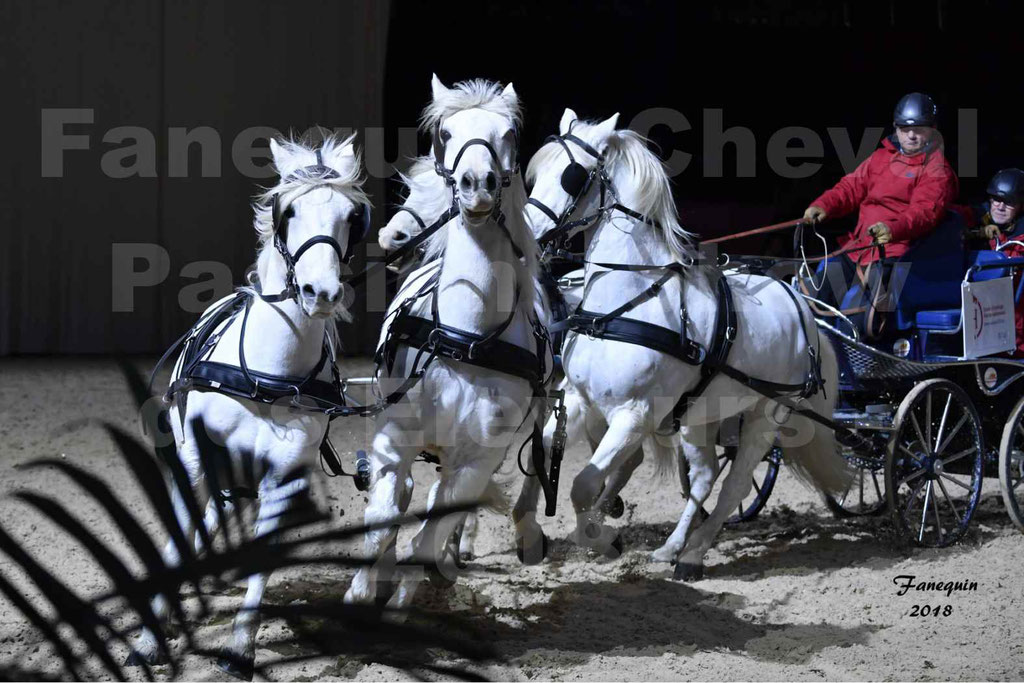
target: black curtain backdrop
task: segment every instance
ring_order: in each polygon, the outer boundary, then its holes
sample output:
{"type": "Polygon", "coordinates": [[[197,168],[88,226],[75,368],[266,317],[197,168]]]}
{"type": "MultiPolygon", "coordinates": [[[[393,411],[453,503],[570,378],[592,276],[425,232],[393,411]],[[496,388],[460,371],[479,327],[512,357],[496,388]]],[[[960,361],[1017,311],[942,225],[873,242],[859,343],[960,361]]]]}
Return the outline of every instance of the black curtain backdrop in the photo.
{"type": "MultiPolygon", "coordinates": [[[[3,66],[6,161],[3,165],[2,240],[0,244],[0,353],[152,353],[161,351],[198,317],[177,304],[180,291],[197,280],[181,276],[182,268],[195,261],[218,261],[230,268],[237,285],[255,256],[250,198],[272,179],[245,177],[232,161],[232,147],[240,134],[256,125],[301,133],[316,125],[362,129],[382,125],[383,82],[389,3],[370,0],[303,0],[284,2],[170,0],[142,2],[17,0],[0,6],[0,62],[3,66]],[[161,285],[135,289],[133,312],[113,312],[112,249],[115,242],[160,244],[169,254],[170,272],[161,285]],[[68,134],[89,134],[91,149],[64,153],[63,177],[42,177],[42,109],[91,108],[93,123],[67,126],[68,134]],[[102,154],[134,142],[104,143],[103,136],[117,126],[139,126],[156,136],[156,177],[110,178],[101,168],[102,154]],[[187,177],[169,177],[168,129],[210,127],[219,135],[217,177],[203,177],[202,161],[212,165],[215,157],[196,143],[189,148],[187,177]]],[[[356,327],[345,326],[345,347],[359,349],[363,336],[356,327]]],[[[373,197],[383,196],[382,180],[374,179],[366,187],[373,197]]],[[[379,326],[380,319],[372,320],[356,307],[356,315],[369,326],[379,326]]]]}
{"type": "MultiPolygon", "coordinates": [[[[0,171],[0,353],[158,353],[196,318],[176,301],[182,288],[196,282],[180,272],[190,262],[209,260],[227,263],[237,284],[253,258],[250,200],[262,180],[244,177],[231,162],[232,142],[252,125],[303,132],[315,124],[359,129],[384,125],[385,160],[397,161],[416,152],[407,135],[428,97],[432,70],[447,83],[478,76],[514,83],[527,111],[521,158],[526,162],[569,106],[588,119],[620,112],[622,126],[646,109],[659,106],[683,113],[691,129],[674,133],[664,124],[648,131],[665,156],[678,149],[694,157],[674,183],[685,225],[709,236],[797,217],[809,201],[839,178],[843,169],[825,129],[842,126],[857,145],[866,126],[889,126],[894,102],[908,90],[928,91],[939,102],[948,155],[961,175],[961,201],[981,200],[988,177],[1000,167],[1024,165],[1017,93],[1021,70],[1019,3],[1002,0],[725,0],[711,4],[647,0],[379,2],[368,0],[273,2],[146,2],[18,0],[0,5],[0,67],[3,71],[6,157],[0,171]],[[113,312],[111,247],[113,243],[161,244],[170,257],[170,274],[160,286],[136,289],[133,312],[113,312]],[[786,126],[808,126],[825,141],[821,170],[806,179],[781,178],[767,166],[766,144],[773,133],[786,126]],[[102,154],[123,145],[102,142],[105,132],[126,125],[143,127],[157,136],[157,177],[113,179],[101,172],[102,154]],[[66,152],[62,178],[42,178],[41,119],[43,108],[92,108],[93,124],[68,126],[69,134],[90,134],[90,150],[66,152]],[[756,176],[738,177],[735,146],[725,144],[722,176],[706,177],[707,109],[721,109],[724,128],[747,127],[755,137],[756,176]],[[203,178],[198,144],[190,148],[188,177],[168,177],[168,128],[210,126],[220,135],[221,175],[203,178]],[[977,109],[977,151],[962,154],[957,109],[977,109]]],[[[358,324],[343,327],[347,350],[367,351],[375,340],[381,317],[356,309],[358,324]]],[[[376,209],[375,228],[382,224],[398,196],[398,182],[373,179],[369,185],[376,209]]],[[[748,252],[782,247],[760,241],[737,246],[748,252]]]]}

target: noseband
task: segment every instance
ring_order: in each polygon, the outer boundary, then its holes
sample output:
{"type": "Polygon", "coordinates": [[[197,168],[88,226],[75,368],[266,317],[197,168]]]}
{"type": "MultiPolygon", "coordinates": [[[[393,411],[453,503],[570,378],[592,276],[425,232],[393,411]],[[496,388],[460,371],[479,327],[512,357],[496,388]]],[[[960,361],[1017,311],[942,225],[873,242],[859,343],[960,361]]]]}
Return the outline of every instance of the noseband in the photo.
{"type": "MultiPolygon", "coordinates": [[[[292,254],[286,245],[288,221],[294,212],[290,204],[285,210],[281,208],[281,196],[278,192],[273,198],[272,216],[273,224],[274,245],[285,262],[287,269],[285,290],[271,296],[260,293],[260,298],[269,303],[280,302],[289,299],[298,301],[298,288],[295,276],[295,267],[299,259],[312,247],[318,244],[326,244],[332,248],[337,255],[340,263],[347,264],[353,256],[354,248],[367,234],[370,226],[370,206],[364,203],[356,209],[361,220],[357,226],[350,221],[347,247],[344,251],[338,241],[329,235],[315,235],[307,240],[292,254]]],[[[341,177],[339,173],[323,163],[322,150],[318,148],[315,152],[317,163],[297,170],[283,180],[298,178],[314,181],[313,189],[329,185],[327,181],[341,177]]]]}

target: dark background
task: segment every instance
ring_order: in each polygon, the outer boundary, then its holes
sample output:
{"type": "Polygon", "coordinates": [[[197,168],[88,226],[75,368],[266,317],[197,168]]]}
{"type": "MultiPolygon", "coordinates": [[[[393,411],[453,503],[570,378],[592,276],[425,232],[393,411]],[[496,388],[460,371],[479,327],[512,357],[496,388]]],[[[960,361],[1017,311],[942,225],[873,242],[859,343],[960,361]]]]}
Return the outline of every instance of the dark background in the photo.
{"type": "MultiPolygon", "coordinates": [[[[866,126],[889,126],[894,102],[908,90],[927,91],[938,101],[948,156],[961,176],[961,202],[981,200],[988,177],[1001,167],[1022,165],[1020,13],[1015,2],[742,0],[708,3],[596,0],[588,2],[398,2],[303,0],[297,2],[95,1],[19,0],[0,6],[0,71],[3,81],[4,161],[0,175],[0,354],[153,353],[161,351],[196,318],[176,304],[180,289],[195,281],[178,275],[185,264],[203,259],[227,263],[238,282],[253,258],[250,200],[260,182],[239,174],[231,161],[231,144],[238,132],[255,125],[302,132],[317,124],[333,127],[384,127],[386,159],[400,156],[397,129],[415,125],[434,70],[447,85],[470,76],[513,81],[527,112],[521,151],[524,163],[556,125],[566,105],[585,118],[602,118],[619,111],[622,126],[648,107],[674,108],[685,115],[692,129],[674,134],[662,125],[649,132],[666,157],[674,148],[694,155],[687,169],[676,178],[676,196],[686,227],[711,236],[792,218],[843,173],[825,128],[845,127],[856,147],[866,126]],[[137,291],[133,313],[111,311],[111,244],[126,242],[158,243],[171,255],[170,276],[159,286],[137,291]],[[702,111],[722,108],[725,127],[749,127],[756,137],[756,177],[738,179],[733,146],[726,146],[724,177],[704,178],[702,111]],[[63,178],[41,177],[41,109],[92,107],[95,122],[67,131],[91,134],[91,150],[66,152],[63,178]],[[817,130],[824,140],[823,169],[805,180],[780,178],[768,168],[765,151],[770,134],[789,125],[817,130]],[[145,127],[157,137],[157,177],[112,179],[100,171],[102,154],[121,145],[103,143],[104,132],[124,124],[145,127]],[[167,178],[167,128],[211,126],[221,134],[221,177],[201,177],[199,148],[192,149],[188,178],[167,178]],[[964,150],[970,165],[960,167],[957,109],[978,110],[977,154],[964,150]]],[[[356,310],[359,325],[344,327],[346,348],[365,352],[376,338],[380,317],[356,310]]],[[[373,180],[368,185],[376,207],[375,228],[383,224],[397,198],[398,183],[373,180]]],[[[736,247],[750,252],[777,246],[750,241],[736,247]]]]}

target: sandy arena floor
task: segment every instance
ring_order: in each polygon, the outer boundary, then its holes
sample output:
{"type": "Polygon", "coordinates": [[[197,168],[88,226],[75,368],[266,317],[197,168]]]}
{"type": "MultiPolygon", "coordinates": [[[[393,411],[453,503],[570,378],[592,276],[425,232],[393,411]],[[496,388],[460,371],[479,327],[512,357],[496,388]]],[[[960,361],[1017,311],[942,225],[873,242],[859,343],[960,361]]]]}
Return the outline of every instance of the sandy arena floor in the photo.
{"type": "MultiPolygon", "coordinates": [[[[522,567],[515,557],[509,520],[484,512],[477,539],[477,557],[454,590],[425,586],[417,604],[430,611],[454,610],[496,646],[504,661],[484,668],[481,674],[496,679],[613,680],[617,679],[846,680],[1024,679],[1022,551],[1024,539],[1006,517],[996,480],[987,480],[983,500],[965,543],[945,550],[907,550],[897,545],[886,517],[839,521],[784,468],[765,512],[755,522],[725,530],[707,559],[707,579],[691,585],[672,581],[670,568],[646,560],[674,526],[682,505],[674,478],[657,481],[646,463],[623,492],[628,511],[616,524],[625,527],[626,553],[616,561],[595,559],[569,542],[571,515],[568,493],[572,477],[590,455],[582,446],[566,453],[557,517],[542,521],[552,541],[550,559],[536,567],[522,567]],[[893,577],[908,574],[923,580],[975,580],[979,591],[951,595],[897,596],[893,577]],[[951,616],[910,617],[914,604],[952,605],[951,616]]],[[[107,436],[90,418],[105,419],[137,432],[132,400],[116,367],[107,360],[8,359],[0,362],[0,448],[3,469],[0,524],[32,554],[82,595],[93,595],[107,587],[81,547],[9,494],[25,487],[57,497],[114,547],[120,542],[109,521],[66,479],[53,470],[28,470],[23,465],[36,458],[63,457],[108,480],[156,528],[107,436]]],[[[286,604],[296,600],[340,600],[349,580],[346,571],[302,568],[276,573],[267,592],[268,603],[286,604]]],[[[274,679],[323,680],[392,680],[406,677],[401,672],[375,663],[369,658],[334,657],[273,667],[274,679]]],[[[50,650],[11,605],[0,600],[0,661],[56,672],[50,650]]],[[[337,525],[361,520],[363,497],[348,481],[316,477],[316,499],[337,525]]],[[[347,455],[368,442],[365,422],[356,418],[334,422],[334,444],[347,455]]],[[[207,657],[186,657],[186,680],[226,680],[207,657]]],[[[414,471],[419,484],[412,508],[422,507],[434,467],[422,464],[414,471]]],[[[199,632],[212,648],[226,635],[224,619],[212,619],[199,632]]],[[[510,457],[498,478],[507,490],[518,490],[520,479],[510,457]]],[[[237,604],[242,589],[229,587],[221,604],[237,604]]],[[[268,621],[260,639],[290,626],[268,621]]],[[[357,361],[348,374],[366,374],[369,364],[357,361]]],[[[282,654],[260,647],[258,662],[282,654]]],[[[11,562],[3,556],[0,570],[11,575],[11,562]]]]}

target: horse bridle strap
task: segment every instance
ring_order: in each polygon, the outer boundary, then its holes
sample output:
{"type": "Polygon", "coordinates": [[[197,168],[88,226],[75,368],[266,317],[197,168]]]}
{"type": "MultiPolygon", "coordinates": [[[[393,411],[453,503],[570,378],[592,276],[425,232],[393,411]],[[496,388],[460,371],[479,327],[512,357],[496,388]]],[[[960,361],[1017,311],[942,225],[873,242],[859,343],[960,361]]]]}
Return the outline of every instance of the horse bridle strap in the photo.
{"type": "Polygon", "coordinates": [[[606,205],[605,198],[609,190],[613,198],[617,196],[605,168],[605,156],[591,145],[571,133],[571,126],[570,132],[560,136],[549,136],[547,142],[556,142],[565,150],[570,162],[563,171],[560,182],[562,188],[571,199],[561,216],[542,202],[532,197],[527,199],[527,203],[534,206],[552,220],[554,227],[543,234],[538,240],[538,244],[543,247],[559,242],[578,228],[587,227],[604,215],[612,211],[618,211],[635,220],[660,229],[661,225],[659,221],[636,211],[617,202],[606,205]],[[600,192],[599,208],[592,214],[573,221],[567,219],[574,213],[579,203],[593,186],[596,179],[600,192]],[[574,157],[567,141],[573,143],[597,160],[596,166],[589,173],[574,157]]]}
{"type": "MultiPolygon", "coordinates": [[[[365,204],[357,209],[361,214],[362,222],[358,230],[355,225],[349,224],[349,236],[347,249],[343,249],[339,242],[330,235],[316,235],[302,243],[293,255],[286,245],[288,221],[293,212],[290,204],[287,208],[281,209],[281,196],[279,192],[273,196],[272,214],[274,245],[284,261],[287,269],[285,289],[275,294],[266,294],[259,292],[260,299],[268,303],[279,303],[290,299],[298,301],[298,290],[294,272],[296,263],[310,248],[318,244],[327,244],[336,254],[340,263],[347,264],[353,256],[355,244],[364,238],[369,229],[370,217],[369,206],[365,204]]],[[[316,149],[316,164],[297,169],[284,179],[298,178],[313,181],[314,185],[310,189],[328,185],[328,181],[342,177],[337,171],[323,163],[322,150],[316,149]]]]}
{"type": "Polygon", "coordinates": [[[501,171],[501,187],[509,187],[513,176],[519,172],[518,151],[519,142],[517,130],[515,133],[515,159],[511,169],[503,169],[501,161],[497,152],[489,141],[481,138],[474,138],[465,142],[457,154],[451,169],[446,167],[444,161],[446,146],[440,137],[442,123],[438,121],[433,134],[433,149],[435,161],[435,172],[444,179],[446,184],[453,187],[453,193],[456,182],[454,174],[465,152],[472,146],[483,146],[489,153],[501,171]]]}

